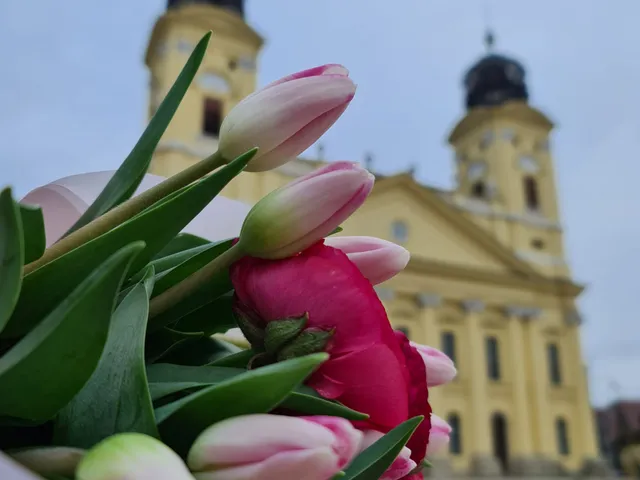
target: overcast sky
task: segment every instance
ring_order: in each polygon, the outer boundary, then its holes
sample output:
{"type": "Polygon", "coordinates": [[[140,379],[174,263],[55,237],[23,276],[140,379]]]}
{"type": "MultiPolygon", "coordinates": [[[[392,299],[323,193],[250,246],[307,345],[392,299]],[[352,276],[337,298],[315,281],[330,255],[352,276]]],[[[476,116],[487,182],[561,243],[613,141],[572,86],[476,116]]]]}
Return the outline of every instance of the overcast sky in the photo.
{"type": "MultiPolygon", "coordinates": [[[[376,169],[389,173],[415,166],[422,181],[442,187],[452,187],[453,158],[443,139],[462,113],[461,73],[483,53],[482,36],[488,18],[497,35],[496,50],[518,57],[527,67],[531,101],[558,123],[553,143],[569,259],[577,281],[589,284],[580,304],[586,321],[583,331],[584,356],[589,366],[593,401],[600,406],[620,396],[640,398],[640,319],[638,315],[640,256],[640,183],[640,109],[640,3],[636,0],[544,0],[530,1],[486,0],[248,0],[248,21],[268,39],[260,63],[260,85],[291,72],[322,63],[344,63],[360,87],[350,109],[323,140],[328,159],[361,160],[366,150],[374,153],[376,169]]],[[[20,196],[38,185],[74,173],[117,168],[145,126],[148,77],[142,59],[152,24],[165,7],[164,0],[0,0],[0,184],[11,183],[20,196]]]]}

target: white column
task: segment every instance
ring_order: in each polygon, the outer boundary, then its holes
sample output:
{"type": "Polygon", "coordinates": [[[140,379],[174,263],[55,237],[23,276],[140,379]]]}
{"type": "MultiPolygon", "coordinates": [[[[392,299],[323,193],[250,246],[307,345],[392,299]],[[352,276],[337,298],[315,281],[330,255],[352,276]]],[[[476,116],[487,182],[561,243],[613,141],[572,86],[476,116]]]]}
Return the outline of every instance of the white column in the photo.
{"type": "Polygon", "coordinates": [[[484,303],[478,300],[464,300],[463,305],[467,314],[466,319],[468,348],[470,360],[470,379],[471,393],[470,397],[472,417],[466,423],[471,424],[472,436],[472,452],[477,455],[492,455],[492,443],[489,422],[486,361],[484,347],[484,337],[481,327],[481,314],[484,310],[484,303]]]}
{"type": "MultiPolygon", "coordinates": [[[[441,304],[442,300],[439,295],[432,293],[421,293],[417,295],[417,304],[421,307],[420,316],[420,323],[423,334],[419,341],[424,344],[440,349],[441,348],[436,315],[437,309],[441,304]]],[[[442,387],[429,388],[429,401],[435,414],[446,414],[440,410],[444,407],[442,387]]]]}

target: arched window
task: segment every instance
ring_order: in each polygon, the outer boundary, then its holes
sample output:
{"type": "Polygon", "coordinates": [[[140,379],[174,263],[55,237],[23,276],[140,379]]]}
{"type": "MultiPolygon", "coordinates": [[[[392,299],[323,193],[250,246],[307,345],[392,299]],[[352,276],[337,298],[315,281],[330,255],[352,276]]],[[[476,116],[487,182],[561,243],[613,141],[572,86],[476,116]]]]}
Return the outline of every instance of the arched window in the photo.
{"type": "Polygon", "coordinates": [[[472,184],[471,191],[471,196],[475,198],[484,199],[486,196],[486,187],[484,182],[482,181],[477,181],[472,184]]]}
{"type": "Polygon", "coordinates": [[[549,343],[547,346],[547,352],[548,368],[549,376],[550,380],[553,385],[560,385],[562,382],[562,374],[561,370],[559,348],[555,343],[549,343]]]}
{"type": "Polygon", "coordinates": [[[506,417],[503,413],[497,412],[492,415],[491,421],[493,444],[493,450],[494,456],[500,460],[503,470],[507,470],[509,453],[508,448],[509,443],[508,438],[508,426],[506,417]]]}
{"type": "Polygon", "coordinates": [[[556,430],[556,437],[558,453],[565,456],[570,454],[570,447],[568,435],[568,430],[566,421],[562,418],[557,418],[555,426],[556,430]]]}
{"type": "Polygon", "coordinates": [[[218,137],[222,120],[222,105],[221,101],[213,98],[205,98],[204,102],[202,131],[205,136],[218,137]]]}
{"type": "Polygon", "coordinates": [[[458,455],[462,453],[462,446],[461,423],[460,418],[457,413],[452,413],[447,416],[447,421],[450,426],[452,430],[450,434],[449,446],[449,450],[451,454],[458,455]]]}
{"type": "Polygon", "coordinates": [[[536,179],[530,176],[526,176],[523,181],[524,183],[524,188],[526,205],[528,209],[534,211],[538,211],[540,208],[539,196],[538,187],[536,179]]]}
{"type": "Polygon", "coordinates": [[[486,337],[486,348],[487,370],[488,377],[492,380],[499,380],[501,376],[500,371],[499,347],[497,338],[492,336],[486,337]]]}
{"type": "Polygon", "coordinates": [[[446,332],[442,332],[441,337],[441,346],[443,353],[444,353],[455,362],[456,356],[456,348],[455,335],[453,332],[447,331],[446,332]]]}
{"type": "Polygon", "coordinates": [[[409,228],[406,222],[399,220],[397,220],[392,223],[391,227],[393,240],[399,243],[405,243],[408,239],[408,232],[409,228]]]}

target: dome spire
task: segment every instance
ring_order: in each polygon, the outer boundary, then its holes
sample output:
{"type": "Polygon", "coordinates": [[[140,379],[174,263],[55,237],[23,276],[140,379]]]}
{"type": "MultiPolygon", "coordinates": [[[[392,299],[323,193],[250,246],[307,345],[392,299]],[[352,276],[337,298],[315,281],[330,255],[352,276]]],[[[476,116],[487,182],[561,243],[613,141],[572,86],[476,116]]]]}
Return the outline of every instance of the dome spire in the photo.
{"type": "Polygon", "coordinates": [[[493,32],[489,27],[485,32],[484,38],[484,42],[487,53],[491,53],[495,44],[495,36],[493,32]]]}

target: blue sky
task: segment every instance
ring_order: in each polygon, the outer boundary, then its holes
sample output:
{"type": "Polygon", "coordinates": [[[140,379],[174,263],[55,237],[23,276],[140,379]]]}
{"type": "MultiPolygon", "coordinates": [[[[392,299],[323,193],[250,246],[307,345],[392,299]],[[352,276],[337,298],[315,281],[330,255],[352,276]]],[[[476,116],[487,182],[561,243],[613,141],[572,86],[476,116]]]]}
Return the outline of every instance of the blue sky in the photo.
{"type": "MultiPolygon", "coordinates": [[[[268,41],[260,61],[260,85],[296,70],[323,63],[344,63],[360,87],[351,107],[323,140],[328,159],[361,160],[367,151],[374,153],[376,169],[389,173],[415,166],[421,180],[444,188],[453,185],[453,158],[443,139],[462,113],[461,72],[483,53],[482,34],[488,17],[497,35],[496,50],[519,58],[527,67],[531,101],[559,124],[553,142],[568,255],[577,280],[589,286],[580,303],[586,322],[583,331],[584,356],[589,366],[593,402],[600,405],[618,396],[610,384],[618,383],[621,397],[640,397],[640,319],[638,315],[637,273],[640,269],[639,161],[640,143],[640,32],[637,28],[640,3],[634,0],[540,0],[533,2],[498,0],[306,0],[248,0],[248,20],[268,41]]],[[[144,127],[148,78],[142,59],[153,21],[164,10],[164,0],[63,0],[1,0],[0,5],[0,58],[4,61],[0,78],[0,183],[11,183],[21,195],[38,185],[73,173],[117,168],[144,127]]]]}

